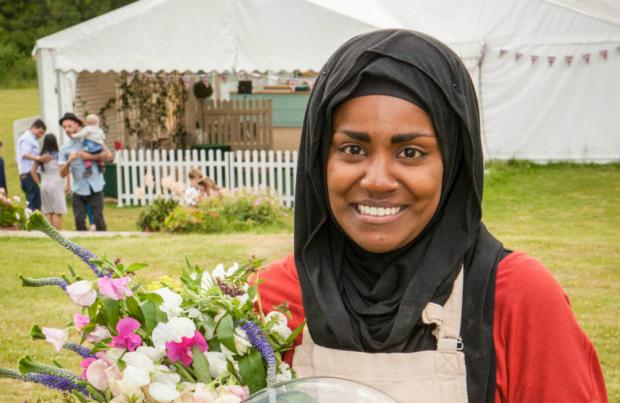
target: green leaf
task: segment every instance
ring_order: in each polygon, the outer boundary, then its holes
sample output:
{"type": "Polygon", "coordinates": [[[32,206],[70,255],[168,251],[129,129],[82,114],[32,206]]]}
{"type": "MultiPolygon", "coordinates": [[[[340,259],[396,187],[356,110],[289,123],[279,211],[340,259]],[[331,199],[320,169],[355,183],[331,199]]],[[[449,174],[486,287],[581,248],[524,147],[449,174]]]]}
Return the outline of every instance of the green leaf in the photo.
{"type": "Polygon", "coordinates": [[[295,339],[300,335],[303,330],[303,329],[306,324],[306,320],[303,321],[291,334],[287,339],[285,343],[287,345],[289,345],[293,343],[295,339]]]}
{"type": "Polygon", "coordinates": [[[120,317],[120,302],[109,298],[102,298],[102,303],[105,308],[108,321],[110,328],[115,329],[120,317]]]}
{"type": "Polygon", "coordinates": [[[160,304],[161,304],[164,302],[163,297],[158,294],[154,293],[146,293],[142,295],[143,299],[148,301],[152,301],[159,305],[160,304]]]}
{"type": "Polygon", "coordinates": [[[263,363],[262,355],[258,351],[253,349],[250,353],[239,360],[239,370],[244,384],[248,386],[250,390],[250,395],[266,387],[266,372],[263,363]]]}
{"type": "Polygon", "coordinates": [[[144,317],[137,300],[135,297],[130,297],[125,300],[125,301],[127,308],[127,309],[132,317],[143,323],[144,321],[144,317]]]}
{"type": "Polygon", "coordinates": [[[145,268],[148,267],[148,264],[144,263],[131,263],[125,270],[126,273],[133,273],[140,270],[145,268]]]}
{"type": "Polygon", "coordinates": [[[200,351],[198,347],[195,344],[192,348],[192,355],[193,361],[192,365],[195,371],[196,376],[198,381],[207,384],[211,381],[211,377],[209,371],[209,364],[203,352],[200,351]]]}
{"type": "Polygon", "coordinates": [[[45,335],[43,334],[42,330],[38,325],[34,325],[31,329],[31,331],[30,333],[33,340],[38,340],[45,339],[45,335]]]}
{"type": "Polygon", "coordinates": [[[140,304],[140,308],[143,315],[145,328],[150,335],[157,324],[158,310],[158,304],[152,301],[148,300],[140,304]]]}
{"type": "Polygon", "coordinates": [[[231,315],[227,314],[221,319],[216,328],[215,335],[221,343],[231,351],[237,353],[235,342],[234,324],[233,319],[231,315]]]}
{"type": "Polygon", "coordinates": [[[91,322],[84,327],[82,329],[82,336],[79,344],[81,344],[85,341],[88,334],[94,330],[96,326],[96,323],[91,322]]]}

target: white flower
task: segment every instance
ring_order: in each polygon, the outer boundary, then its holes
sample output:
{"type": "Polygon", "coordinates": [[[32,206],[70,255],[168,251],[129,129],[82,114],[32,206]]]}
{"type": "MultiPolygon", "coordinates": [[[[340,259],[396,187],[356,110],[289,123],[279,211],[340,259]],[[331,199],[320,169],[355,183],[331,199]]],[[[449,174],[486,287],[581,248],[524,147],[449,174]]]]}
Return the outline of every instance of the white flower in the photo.
{"type": "Polygon", "coordinates": [[[272,311],[266,315],[265,320],[267,324],[271,323],[271,329],[277,333],[281,336],[286,340],[292,333],[291,329],[287,325],[288,321],[286,316],[282,313],[277,311],[272,311]]]}
{"type": "Polygon", "coordinates": [[[164,189],[169,189],[174,182],[173,178],[171,176],[167,176],[167,177],[162,178],[161,183],[161,187],[164,189]]]}
{"type": "Polygon", "coordinates": [[[182,312],[181,305],[183,300],[181,295],[172,292],[169,288],[165,287],[152,292],[159,295],[164,299],[163,303],[159,306],[160,310],[166,313],[169,319],[179,316],[182,312]]]}
{"type": "Polygon", "coordinates": [[[212,352],[208,351],[204,353],[204,354],[207,359],[209,366],[209,372],[212,377],[216,378],[228,371],[228,362],[225,354],[221,352],[212,352]]]}
{"type": "Polygon", "coordinates": [[[65,329],[60,329],[43,327],[41,330],[45,336],[47,342],[48,342],[54,346],[58,353],[63,347],[68,338],[68,331],[65,329]]]}
{"type": "Polygon", "coordinates": [[[183,337],[190,338],[194,336],[196,329],[194,322],[187,318],[177,317],[171,319],[166,323],[158,323],[152,333],[152,338],[154,346],[159,349],[164,350],[166,342],[170,341],[181,342],[183,337]]]}
{"type": "Polygon", "coordinates": [[[232,266],[227,269],[224,269],[224,265],[220,263],[214,269],[211,274],[212,277],[216,279],[224,279],[225,277],[229,277],[233,275],[239,268],[239,264],[235,262],[232,266]]]}
{"type": "Polygon", "coordinates": [[[33,213],[32,209],[26,208],[25,207],[24,212],[26,219],[28,219],[33,213]]]}
{"type": "Polygon", "coordinates": [[[15,214],[16,220],[18,220],[18,222],[21,218],[20,214],[17,212],[15,214]]]}
{"type": "Polygon", "coordinates": [[[151,355],[153,354],[160,359],[163,357],[163,352],[151,348],[144,349],[126,353],[122,359],[127,365],[123,373],[122,383],[129,387],[143,387],[149,385],[148,389],[149,395],[159,402],[169,402],[179,397],[180,393],[176,390],[176,386],[180,381],[180,376],[172,371],[167,367],[163,365],[154,365],[151,355]]]}
{"type": "Polygon", "coordinates": [[[282,362],[279,366],[278,369],[278,373],[276,376],[276,383],[287,381],[292,379],[292,372],[290,367],[286,362],[282,362]]]}
{"type": "Polygon", "coordinates": [[[144,175],[144,183],[146,187],[150,188],[154,186],[154,179],[152,174],[148,173],[144,175]]]}
{"type": "Polygon", "coordinates": [[[93,289],[91,281],[81,280],[67,286],[66,291],[69,295],[73,302],[81,306],[90,306],[95,302],[97,294],[95,290],[93,289]]]}
{"type": "Polygon", "coordinates": [[[210,273],[205,271],[202,276],[201,279],[201,288],[205,290],[206,291],[214,287],[215,283],[213,278],[210,273]]]}
{"type": "MultiPolygon", "coordinates": [[[[235,348],[237,352],[237,355],[245,355],[252,346],[249,340],[245,331],[240,328],[235,328],[235,348]]],[[[221,348],[223,353],[234,362],[234,353],[227,349],[222,343],[221,348]]]]}

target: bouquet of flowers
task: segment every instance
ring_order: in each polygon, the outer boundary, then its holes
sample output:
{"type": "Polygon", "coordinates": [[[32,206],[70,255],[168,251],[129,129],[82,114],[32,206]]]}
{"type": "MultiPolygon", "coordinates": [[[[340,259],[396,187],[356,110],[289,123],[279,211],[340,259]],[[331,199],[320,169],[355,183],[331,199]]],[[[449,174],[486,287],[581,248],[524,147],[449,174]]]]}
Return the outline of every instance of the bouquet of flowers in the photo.
{"type": "Polygon", "coordinates": [[[80,375],[55,363],[49,366],[26,355],[18,361],[18,370],[0,368],[0,376],[27,382],[35,382],[70,394],[79,401],[118,402],[203,402],[226,403],[240,402],[261,389],[294,377],[293,371],[281,358],[282,352],[290,349],[295,338],[300,334],[303,325],[291,332],[287,325],[288,312],[285,306],[265,316],[261,308],[256,274],[261,262],[253,258],[248,263],[225,268],[220,264],[210,273],[186,260],[187,267],[179,279],[163,278],[147,286],[137,279],[135,273],[147,265],[142,263],[124,264],[102,258],[66,239],[47,223],[39,212],[34,212],[26,224],[28,230],[40,230],[83,260],[96,276],[96,280],[82,279],[71,267],[69,275],[59,277],[35,278],[21,277],[23,285],[29,287],[52,286],[60,288],[77,307],[69,327],[61,328],[33,326],[31,333],[33,338],[47,340],[56,350],[67,349],[83,356],[80,375]]]}

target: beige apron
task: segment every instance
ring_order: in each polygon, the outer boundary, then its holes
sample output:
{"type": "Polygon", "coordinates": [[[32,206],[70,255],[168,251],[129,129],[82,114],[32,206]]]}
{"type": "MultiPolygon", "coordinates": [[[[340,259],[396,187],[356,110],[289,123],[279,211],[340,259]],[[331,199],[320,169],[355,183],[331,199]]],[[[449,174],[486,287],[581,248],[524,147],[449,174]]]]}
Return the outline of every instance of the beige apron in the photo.
{"type": "Polygon", "coordinates": [[[435,323],[437,326],[433,333],[438,341],[437,351],[425,351],[410,353],[375,353],[355,352],[322,347],[314,344],[307,328],[304,329],[302,344],[296,348],[293,360],[293,367],[300,378],[314,376],[323,376],[345,378],[374,387],[400,402],[449,403],[468,403],[467,394],[465,360],[460,336],[463,284],[463,270],[462,268],[454,284],[452,293],[443,307],[433,303],[427,304],[421,316],[425,324],[435,323]]]}

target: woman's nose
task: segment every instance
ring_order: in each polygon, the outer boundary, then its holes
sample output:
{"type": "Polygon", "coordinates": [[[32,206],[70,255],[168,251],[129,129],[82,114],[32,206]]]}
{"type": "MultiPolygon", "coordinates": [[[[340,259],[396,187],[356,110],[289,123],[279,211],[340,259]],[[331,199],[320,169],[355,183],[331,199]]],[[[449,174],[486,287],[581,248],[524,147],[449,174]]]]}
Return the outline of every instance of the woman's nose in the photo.
{"type": "Polygon", "coordinates": [[[395,191],[398,187],[398,182],[391,171],[391,161],[389,157],[383,156],[376,156],[370,160],[370,161],[366,172],[360,183],[362,188],[370,192],[376,192],[381,193],[395,191]]]}

